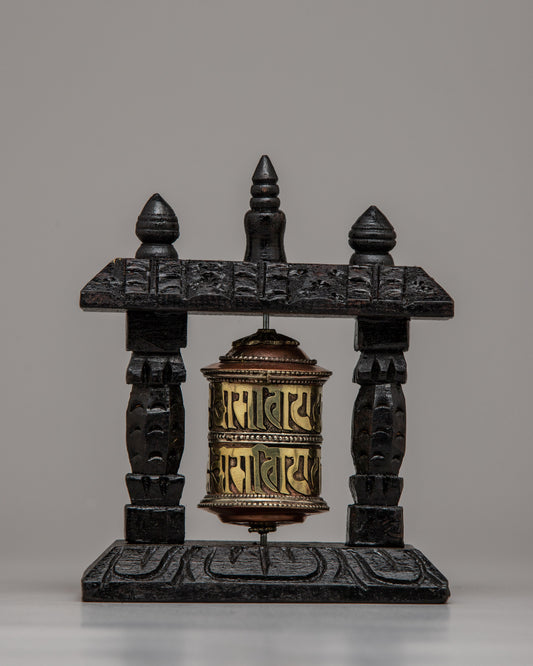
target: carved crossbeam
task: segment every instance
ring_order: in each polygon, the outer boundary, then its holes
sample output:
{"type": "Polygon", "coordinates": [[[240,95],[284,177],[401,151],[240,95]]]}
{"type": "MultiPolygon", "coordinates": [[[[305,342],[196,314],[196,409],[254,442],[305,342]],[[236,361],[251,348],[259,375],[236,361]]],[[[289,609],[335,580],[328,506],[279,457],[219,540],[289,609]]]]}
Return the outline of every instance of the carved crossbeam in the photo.
{"type": "Polygon", "coordinates": [[[249,315],[265,313],[287,316],[369,317],[448,318],[453,317],[453,299],[420,267],[368,266],[321,264],[183,260],[182,259],[117,259],[111,262],[84,287],[81,293],[80,306],[86,310],[152,310],[249,315]]]}

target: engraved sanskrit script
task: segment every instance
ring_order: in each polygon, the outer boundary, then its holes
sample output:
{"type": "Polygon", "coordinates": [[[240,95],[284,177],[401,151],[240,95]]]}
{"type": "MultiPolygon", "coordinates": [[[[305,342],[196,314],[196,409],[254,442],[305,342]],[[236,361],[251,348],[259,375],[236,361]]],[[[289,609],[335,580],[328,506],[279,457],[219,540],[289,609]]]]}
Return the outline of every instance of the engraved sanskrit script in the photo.
{"type": "Polygon", "coordinates": [[[210,429],[216,430],[280,431],[321,433],[321,387],[317,385],[294,385],[290,384],[262,386],[255,384],[223,382],[210,384],[210,404],[209,411],[210,429]]]}
{"type": "Polygon", "coordinates": [[[271,492],[286,495],[320,495],[320,451],[319,447],[305,448],[272,447],[261,444],[250,447],[212,447],[209,474],[209,491],[216,494],[255,493],[271,492]]]}

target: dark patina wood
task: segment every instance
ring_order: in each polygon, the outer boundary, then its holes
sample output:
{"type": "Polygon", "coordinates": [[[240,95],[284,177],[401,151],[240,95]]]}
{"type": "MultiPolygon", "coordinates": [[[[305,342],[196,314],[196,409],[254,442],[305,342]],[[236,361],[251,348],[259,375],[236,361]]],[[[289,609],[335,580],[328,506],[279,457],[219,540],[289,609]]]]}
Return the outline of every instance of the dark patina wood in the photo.
{"type": "Polygon", "coordinates": [[[127,349],[133,351],[126,378],[132,389],[127,411],[127,445],[131,468],[126,481],[132,504],[126,505],[126,542],[116,542],[86,571],[82,583],[85,601],[288,601],[445,602],[449,594],[447,581],[420,552],[403,543],[403,510],[398,505],[404,481],[398,476],[405,450],[405,402],[402,387],[407,377],[404,353],[408,348],[410,319],[453,317],[453,299],[420,267],[395,267],[390,252],[396,244],[396,233],[387,218],[373,205],[358,218],[349,233],[349,243],[354,252],[348,264],[287,264],[282,240],[286,222],[280,206],[276,172],[267,156],[262,157],[254,173],[249,210],[245,217],[246,244],[245,261],[180,260],[172,243],[180,236],[176,213],[157,193],[150,198],[138,218],[136,232],[142,243],[134,258],[115,259],[81,290],[80,306],[86,310],[127,311],[127,349]],[[349,505],[346,544],[226,543],[185,541],[184,508],[180,502],[185,477],[178,472],[184,445],[184,414],[181,387],[186,375],[180,350],[187,345],[187,315],[208,313],[346,317],[356,317],[356,350],[361,352],[353,377],[360,386],[353,410],[351,447],[356,473],[348,480],[355,504],[349,505]]]}
{"type": "Polygon", "coordinates": [[[336,543],[294,543],[274,542],[266,546],[248,542],[225,542],[189,541],[182,545],[167,545],[143,546],[117,541],[85,572],[83,579],[83,597],[85,601],[176,602],[301,602],[444,603],[449,596],[447,581],[422,553],[411,546],[388,548],[351,547],[336,543]]]}
{"type": "MultiPolygon", "coordinates": [[[[372,545],[398,547],[404,546],[403,509],[397,505],[403,488],[403,480],[398,475],[405,451],[406,409],[402,385],[408,379],[404,354],[409,344],[409,318],[386,319],[359,317],[356,322],[355,349],[361,352],[352,380],[361,386],[354,405],[352,423],[352,456],[357,473],[350,478],[350,489],[355,503],[348,507],[346,543],[350,545],[372,545]]],[[[392,270],[393,260],[389,253],[395,244],[396,235],[390,221],[373,205],[353,225],[349,234],[350,245],[355,251],[350,260],[392,270]]],[[[391,285],[391,292],[402,289],[403,284],[391,285]]]]}
{"type": "Polygon", "coordinates": [[[279,189],[277,184],[278,178],[274,168],[268,156],[263,155],[260,160],[252,177],[253,184],[251,189],[250,210],[246,213],[244,223],[247,241],[245,256],[245,262],[258,262],[262,261],[279,262],[286,262],[284,246],[284,234],[286,223],[285,214],[280,210],[279,189]]]}
{"type": "Polygon", "coordinates": [[[223,261],[117,259],[110,263],[83,288],[79,304],[83,309],[100,311],[155,310],[188,312],[192,314],[224,314],[257,315],[263,313],[287,316],[368,317],[449,318],[453,316],[453,300],[423,269],[417,267],[363,266],[324,264],[259,263],[223,261]]]}
{"type": "MultiPolygon", "coordinates": [[[[180,350],[187,345],[187,313],[162,311],[128,310],[126,322],[126,348],[133,352],[127,369],[126,382],[132,385],[126,420],[126,441],[132,472],[126,475],[126,483],[131,501],[125,508],[125,539],[131,543],[183,543],[185,536],[185,508],[180,503],[185,478],[178,473],[184,446],[184,410],[181,387],[187,376],[180,350]]],[[[155,194],[147,202],[137,221],[136,232],[142,243],[137,253],[138,261],[154,262],[158,257],[174,257],[177,261],[177,252],[171,244],[179,235],[178,219],[172,209],[159,194],[155,194]]]]}

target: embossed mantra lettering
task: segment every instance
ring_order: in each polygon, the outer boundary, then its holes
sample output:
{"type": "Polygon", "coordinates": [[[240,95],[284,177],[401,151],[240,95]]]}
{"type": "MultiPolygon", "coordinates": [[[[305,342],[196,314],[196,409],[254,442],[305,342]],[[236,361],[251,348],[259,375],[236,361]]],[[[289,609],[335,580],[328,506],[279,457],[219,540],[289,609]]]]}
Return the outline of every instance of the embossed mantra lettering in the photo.
{"type": "Polygon", "coordinates": [[[320,433],[321,429],[321,387],[316,385],[295,385],[290,384],[262,386],[256,384],[221,382],[210,385],[210,406],[209,410],[210,426],[211,430],[286,431],[300,431],[320,433]]]}
{"type": "Polygon", "coordinates": [[[244,447],[229,447],[223,446],[211,449],[211,458],[209,471],[210,479],[210,492],[218,494],[247,493],[261,493],[267,490],[285,495],[290,495],[296,493],[304,495],[318,495],[320,491],[320,448],[297,448],[275,447],[258,444],[250,448],[244,447]]]}

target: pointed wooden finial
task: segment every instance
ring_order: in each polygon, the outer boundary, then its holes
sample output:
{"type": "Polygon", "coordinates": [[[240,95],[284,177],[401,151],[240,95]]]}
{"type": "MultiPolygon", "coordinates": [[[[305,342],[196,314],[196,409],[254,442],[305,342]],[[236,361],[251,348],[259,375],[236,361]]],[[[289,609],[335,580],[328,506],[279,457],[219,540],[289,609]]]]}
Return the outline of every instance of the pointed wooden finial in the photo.
{"type": "MultiPolygon", "coordinates": [[[[263,155],[259,161],[252,177],[252,180],[254,184],[251,191],[252,195],[262,198],[267,194],[276,197],[279,192],[279,188],[277,184],[278,177],[270,159],[267,155],[263,155]],[[254,188],[255,184],[258,186],[254,188]]],[[[276,207],[279,208],[279,199],[276,207]]]]}
{"type": "Polygon", "coordinates": [[[136,254],[136,258],[178,258],[177,252],[172,244],[179,236],[179,227],[178,220],[173,210],[169,205],[157,192],[147,201],[138,218],[136,226],[136,235],[143,242],[136,254]]]}
{"type": "Polygon", "coordinates": [[[393,260],[389,253],[396,244],[396,234],[394,228],[385,216],[377,207],[372,205],[354,223],[349,233],[349,245],[355,251],[350,260],[350,264],[360,265],[373,264],[394,265],[393,260]]]}
{"type": "Polygon", "coordinates": [[[246,213],[244,222],[247,239],[247,245],[244,260],[254,262],[263,261],[286,262],[283,240],[286,221],[285,214],[279,210],[280,201],[278,197],[279,191],[277,174],[268,156],[263,154],[252,176],[253,183],[251,189],[250,210],[246,213]]]}

